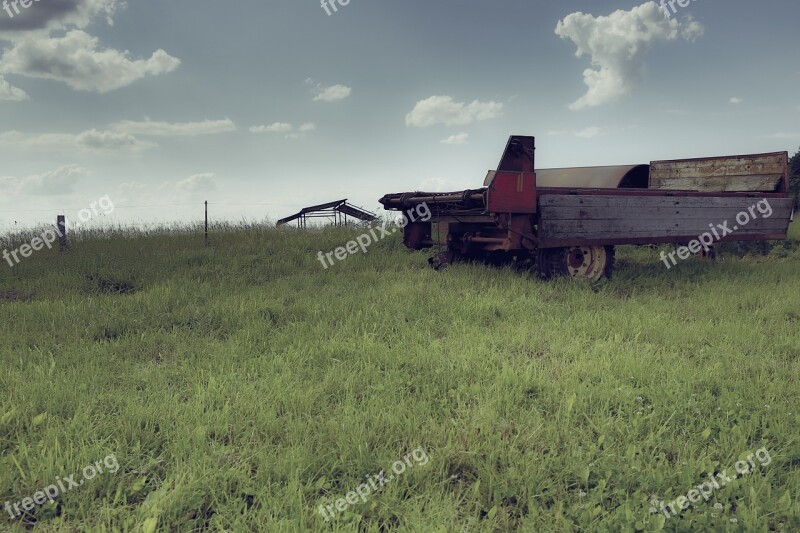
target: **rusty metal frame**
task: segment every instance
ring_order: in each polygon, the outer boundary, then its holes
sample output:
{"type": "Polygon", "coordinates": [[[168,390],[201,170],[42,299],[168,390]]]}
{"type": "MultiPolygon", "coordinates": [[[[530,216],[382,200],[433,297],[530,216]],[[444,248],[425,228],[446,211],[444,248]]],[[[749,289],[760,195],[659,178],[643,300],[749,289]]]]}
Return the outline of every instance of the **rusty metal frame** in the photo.
{"type": "Polygon", "coordinates": [[[279,220],[277,226],[285,225],[293,221],[297,221],[297,227],[303,229],[307,227],[308,219],[315,218],[325,218],[333,221],[334,226],[346,225],[348,215],[352,218],[366,222],[373,222],[379,219],[376,215],[348,203],[346,199],[335,201],[308,207],[293,215],[279,220]]]}
{"type": "MultiPolygon", "coordinates": [[[[496,171],[488,172],[483,188],[451,193],[402,193],[386,195],[380,201],[386,209],[405,210],[416,204],[427,202],[434,217],[425,228],[416,228],[419,237],[413,240],[416,249],[444,244],[450,252],[469,255],[498,251],[526,253],[533,250],[583,245],[592,246],[658,244],[671,243],[684,244],[696,239],[697,235],[633,237],[619,237],[611,235],[605,238],[593,238],[544,239],[536,235],[539,222],[539,204],[542,197],[549,195],[599,195],[626,198],[644,197],[711,198],[752,198],[771,199],[788,197],[788,153],[782,152],[715,157],[714,160],[728,160],[751,156],[755,157],[785,154],[782,185],[774,192],[744,191],[712,191],[657,189],[649,189],[649,165],[637,165],[534,170],[534,138],[525,136],[511,136],[496,171]],[[489,199],[496,176],[502,176],[509,182],[509,173],[520,175],[535,174],[533,199],[528,209],[521,209],[517,199],[498,201],[493,211],[489,199]],[[554,175],[561,175],[564,186],[540,186],[542,182],[554,182],[554,175]],[[443,237],[441,229],[446,235],[445,242],[431,236],[443,237]],[[431,229],[434,223],[441,225],[434,233],[431,229]]],[[[778,240],[786,238],[785,234],[775,233],[771,227],[769,233],[732,235],[719,238],[720,242],[778,240]]],[[[505,182],[495,194],[514,193],[518,194],[526,190],[518,185],[516,189],[505,182]]],[[[710,158],[682,159],[681,162],[705,161],[710,158]]]]}

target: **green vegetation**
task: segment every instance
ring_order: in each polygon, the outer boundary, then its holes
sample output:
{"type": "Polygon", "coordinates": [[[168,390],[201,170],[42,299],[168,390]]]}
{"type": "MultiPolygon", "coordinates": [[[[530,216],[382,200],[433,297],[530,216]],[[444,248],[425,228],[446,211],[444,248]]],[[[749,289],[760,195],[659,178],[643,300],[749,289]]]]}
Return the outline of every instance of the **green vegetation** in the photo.
{"type": "Polygon", "coordinates": [[[114,453],[120,467],[116,473],[105,472],[14,521],[4,509],[0,529],[47,531],[718,531],[800,531],[800,255],[798,227],[793,228],[794,241],[772,247],[766,255],[740,257],[723,250],[716,264],[693,258],[667,271],[652,248],[620,248],[614,279],[594,285],[559,280],[545,284],[524,273],[467,264],[436,272],[427,267],[427,254],[406,252],[396,235],[324,271],[316,258],[360,233],[352,228],[304,232],[240,226],[214,228],[209,248],[197,231],[88,234],[67,255],[42,250],[13,268],[0,264],[0,502],[16,502],[114,453]],[[671,519],[649,512],[652,495],[670,502],[703,482],[705,473],[733,469],[735,462],[765,446],[772,460],[671,519]],[[375,495],[326,523],[317,511],[421,446],[430,460],[409,469],[375,495]]]}
{"type": "Polygon", "coordinates": [[[800,207],[800,151],[798,151],[789,161],[790,187],[789,185],[790,192],[795,199],[795,205],[800,207]]]}

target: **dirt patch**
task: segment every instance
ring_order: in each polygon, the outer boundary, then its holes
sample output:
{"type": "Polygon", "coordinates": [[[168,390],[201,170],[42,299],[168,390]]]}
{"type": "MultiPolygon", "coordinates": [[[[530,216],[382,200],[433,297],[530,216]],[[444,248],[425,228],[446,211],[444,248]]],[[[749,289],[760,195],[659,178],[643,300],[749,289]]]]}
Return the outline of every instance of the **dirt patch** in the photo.
{"type": "Polygon", "coordinates": [[[20,300],[21,296],[18,292],[14,291],[10,291],[8,292],[0,292],[0,302],[7,301],[13,301],[20,300]]]}

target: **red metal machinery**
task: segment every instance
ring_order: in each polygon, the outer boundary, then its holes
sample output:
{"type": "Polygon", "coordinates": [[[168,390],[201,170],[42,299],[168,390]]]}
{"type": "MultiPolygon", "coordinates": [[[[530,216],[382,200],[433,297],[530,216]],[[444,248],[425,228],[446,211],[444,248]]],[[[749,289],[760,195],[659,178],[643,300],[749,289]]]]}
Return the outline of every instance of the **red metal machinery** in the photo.
{"type": "Polygon", "coordinates": [[[496,263],[514,262],[531,266],[545,279],[560,275],[593,279],[611,275],[614,259],[614,245],[632,244],[689,243],[705,234],[714,236],[714,242],[785,239],[793,213],[791,200],[788,196],[788,152],[654,162],[649,165],[534,170],[534,138],[529,136],[511,136],[497,170],[489,172],[482,188],[450,193],[409,192],[385,195],[379,202],[387,209],[407,212],[424,202],[432,213],[432,220],[411,222],[404,227],[404,243],[408,248],[418,250],[442,244],[446,249],[431,261],[435,268],[457,260],[480,259],[496,263]],[[737,216],[750,212],[747,223],[736,225],[737,216]],[[757,203],[770,211],[758,217],[754,210],[757,203]]]}

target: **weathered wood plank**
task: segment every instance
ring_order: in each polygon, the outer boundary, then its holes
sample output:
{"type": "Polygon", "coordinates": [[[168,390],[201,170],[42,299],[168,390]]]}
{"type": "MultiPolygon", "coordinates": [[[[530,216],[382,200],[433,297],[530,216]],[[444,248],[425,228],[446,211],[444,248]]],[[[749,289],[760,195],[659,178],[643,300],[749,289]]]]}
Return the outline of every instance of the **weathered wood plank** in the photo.
{"type": "Polygon", "coordinates": [[[651,162],[649,188],[654,189],[675,189],[707,191],[774,191],[780,185],[780,181],[786,173],[788,162],[788,153],[783,152],[770,154],[747,155],[734,157],[651,162]]]}
{"type": "Polygon", "coordinates": [[[730,160],[723,162],[714,161],[704,162],[652,162],[650,168],[651,176],[656,177],[684,178],[691,177],[716,177],[771,174],[782,174],[784,167],[784,161],[782,157],[767,158],[756,161],[730,160]]]}
{"type": "Polygon", "coordinates": [[[606,231],[611,233],[665,231],[672,233],[677,232],[681,234],[702,232],[709,231],[711,227],[717,228],[727,222],[727,229],[734,231],[758,232],[765,230],[776,230],[785,229],[788,225],[788,219],[752,219],[746,224],[739,224],[735,219],[721,220],[682,219],[664,220],[619,219],[615,220],[556,220],[543,222],[540,226],[541,231],[551,231],[559,233],[593,233],[606,231]]]}
{"type": "MultiPolygon", "coordinates": [[[[622,238],[679,237],[686,236],[694,238],[705,233],[713,233],[708,225],[697,227],[643,229],[630,226],[597,226],[593,228],[577,228],[561,226],[545,225],[538,230],[540,237],[547,240],[580,238],[581,239],[607,239],[612,240],[622,238]]],[[[736,237],[749,236],[756,236],[768,234],[779,234],[785,236],[787,232],[787,224],[771,227],[754,228],[749,225],[726,235],[728,240],[736,240],[736,237]]],[[[721,238],[724,232],[717,228],[718,234],[721,238]]]]}
{"type": "Polygon", "coordinates": [[[768,219],[755,207],[751,216],[750,208],[765,200],[756,198],[672,197],[628,197],[581,195],[542,195],[540,199],[540,210],[539,235],[544,239],[613,239],[697,236],[716,228],[721,235],[720,225],[726,225],[733,232],[728,238],[774,234],[785,235],[792,211],[792,200],[787,198],[772,198],[767,200],[773,211],[768,219]],[[741,213],[747,213],[747,224],[740,224],[735,217],[741,213]]]}
{"type": "MultiPolygon", "coordinates": [[[[708,208],[679,208],[666,207],[644,208],[639,207],[626,209],[614,208],[586,207],[551,207],[543,207],[540,211],[540,217],[545,220],[604,220],[629,218],[658,220],[671,220],[676,218],[697,219],[704,219],[720,221],[728,219],[733,219],[743,210],[739,208],[720,208],[716,207],[708,208]]],[[[788,218],[791,213],[791,206],[782,206],[777,208],[773,207],[770,217],[781,218],[788,218]]],[[[755,214],[760,218],[767,216],[754,209],[755,214]]]]}
{"type": "Polygon", "coordinates": [[[739,156],[716,157],[692,159],[666,160],[653,161],[650,165],[659,168],[681,168],[702,167],[706,168],[713,167],[736,167],[746,165],[761,165],[780,164],[788,152],[776,152],[772,153],[743,155],[739,156]]]}
{"type": "MultiPolygon", "coordinates": [[[[613,208],[656,208],[660,207],[691,208],[733,208],[746,209],[764,199],[756,197],[698,197],[676,196],[633,196],[593,195],[572,195],[542,194],[539,198],[540,209],[547,207],[590,207],[613,208]]],[[[770,198],[766,200],[774,209],[781,206],[791,206],[792,200],[787,198],[770,198]]]]}
{"type": "Polygon", "coordinates": [[[783,178],[783,173],[767,175],[754,175],[704,178],[696,177],[651,177],[650,188],[665,190],[703,190],[725,192],[745,192],[749,191],[772,192],[779,190],[780,183],[783,178]]]}
{"type": "MultiPolygon", "coordinates": [[[[628,238],[620,237],[610,238],[606,237],[602,238],[583,238],[549,239],[540,241],[540,247],[545,249],[558,247],[575,246],[634,245],[663,243],[686,244],[693,240],[697,239],[697,236],[650,236],[643,238],[628,238]]],[[[718,242],[743,241],[749,241],[784,240],[788,236],[784,233],[778,233],[774,234],[742,235],[733,239],[727,237],[718,242]]]]}

